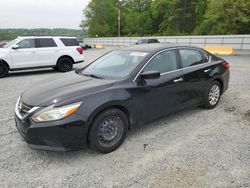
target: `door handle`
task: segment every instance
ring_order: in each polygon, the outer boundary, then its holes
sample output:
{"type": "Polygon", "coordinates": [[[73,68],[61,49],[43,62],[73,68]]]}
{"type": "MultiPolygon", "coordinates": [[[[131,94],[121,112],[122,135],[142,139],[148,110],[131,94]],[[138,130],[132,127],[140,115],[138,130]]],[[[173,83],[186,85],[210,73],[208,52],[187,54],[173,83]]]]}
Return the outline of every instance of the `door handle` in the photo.
{"type": "Polygon", "coordinates": [[[211,69],[208,69],[204,70],[204,73],[207,73],[211,71],[211,69]]]}
{"type": "Polygon", "coordinates": [[[174,83],[183,82],[183,78],[180,78],[176,79],[173,81],[174,83]]]}
{"type": "Polygon", "coordinates": [[[32,53],[31,51],[31,54],[35,54],[37,53],[33,51],[32,53]]]}

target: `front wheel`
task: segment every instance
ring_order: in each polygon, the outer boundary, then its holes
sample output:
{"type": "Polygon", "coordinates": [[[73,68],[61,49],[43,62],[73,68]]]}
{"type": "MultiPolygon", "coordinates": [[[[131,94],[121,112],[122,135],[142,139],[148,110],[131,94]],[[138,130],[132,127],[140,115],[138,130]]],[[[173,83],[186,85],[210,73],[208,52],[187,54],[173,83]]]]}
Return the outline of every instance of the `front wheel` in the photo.
{"type": "Polygon", "coordinates": [[[212,109],[216,107],[220,99],[221,93],[221,86],[219,82],[218,81],[214,81],[210,86],[205,97],[205,103],[204,107],[208,109],[212,109]]]}
{"type": "Polygon", "coordinates": [[[90,131],[88,136],[89,146],[93,149],[99,152],[103,153],[107,153],[111,152],[115,150],[121,145],[125,138],[127,134],[128,130],[128,120],[125,114],[120,110],[116,108],[112,108],[107,110],[106,110],[99,114],[95,119],[93,123],[90,128],[90,131]]]}

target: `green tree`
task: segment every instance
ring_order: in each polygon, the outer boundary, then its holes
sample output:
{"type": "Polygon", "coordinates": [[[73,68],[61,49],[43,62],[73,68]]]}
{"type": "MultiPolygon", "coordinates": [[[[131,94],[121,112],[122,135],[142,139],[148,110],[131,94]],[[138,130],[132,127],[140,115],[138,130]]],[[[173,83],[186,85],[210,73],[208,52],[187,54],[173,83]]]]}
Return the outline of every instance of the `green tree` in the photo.
{"type": "Polygon", "coordinates": [[[117,32],[117,7],[115,6],[116,2],[116,0],[92,0],[88,5],[84,12],[85,15],[87,19],[85,26],[89,28],[88,32],[89,36],[97,36],[95,35],[102,36],[114,36],[117,32]]]}
{"type": "Polygon", "coordinates": [[[248,0],[222,0],[218,1],[214,0],[210,0],[208,3],[208,7],[206,11],[206,13],[202,22],[198,28],[197,29],[197,33],[202,34],[249,34],[250,32],[250,1],[248,0]]]}
{"type": "Polygon", "coordinates": [[[86,33],[82,30],[66,29],[52,29],[40,28],[38,29],[0,29],[0,41],[3,40],[12,40],[18,37],[19,36],[69,36],[76,37],[80,40],[82,40],[85,35],[86,37],[86,33]]]}
{"type": "Polygon", "coordinates": [[[194,31],[196,27],[201,21],[203,16],[206,9],[206,0],[157,0],[159,1],[154,1],[152,4],[152,12],[155,23],[155,30],[162,34],[167,35],[192,34],[194,31]]]}
{"type": "Polygon", "coordinates": [[[153,20],[151,10],[151,6],[152,0],[127,0],[125,4],[123,10],[124,20],[122,26],[123,24],[123,33],[127,35],[139,35],[137,36],[149,35],[153,33],[153,20]]]}
{"type": "Polygon", "coordinates": [[[122,36],[135,36],[158,35],[175,35],[206,34],[250,34],[250,0],[180,0],[91,0],[85,11],[86,21],[82,26],[84,29],[88,29],[89,36],[117,36],[118,20],[118,6],[121,11],[121,32],[122,36]]]}

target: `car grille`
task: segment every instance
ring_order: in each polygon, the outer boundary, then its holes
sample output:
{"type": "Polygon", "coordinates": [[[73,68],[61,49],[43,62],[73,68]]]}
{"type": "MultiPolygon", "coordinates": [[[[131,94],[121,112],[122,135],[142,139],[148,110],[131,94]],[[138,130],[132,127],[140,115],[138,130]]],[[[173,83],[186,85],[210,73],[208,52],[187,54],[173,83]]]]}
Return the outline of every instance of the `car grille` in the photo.
{"type": "Polygon", "coordinates": [[[22,116],[26,115],[28,112],[30,110],[34,107],[29,105],[28,105],[24,103],[21,101],[20,100],[21,106],[21,108],[19,108],[19,111],[22,116]]]}

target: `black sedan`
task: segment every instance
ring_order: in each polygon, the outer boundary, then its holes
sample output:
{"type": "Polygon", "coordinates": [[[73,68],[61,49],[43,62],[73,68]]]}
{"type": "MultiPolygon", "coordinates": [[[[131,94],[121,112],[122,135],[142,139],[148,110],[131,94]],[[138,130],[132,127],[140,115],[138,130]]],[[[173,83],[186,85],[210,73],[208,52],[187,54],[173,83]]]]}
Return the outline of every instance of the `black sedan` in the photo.
{"type": "Polygon", "coordinates": [[[16,125],[19,131],[31,148],[37,149],[62,151],[79,149],[87,145],[100,152],[105,153],[113,151],[121,145],[127,134],[128,130],[132,130],[137,125],[142,124],[164,116],[172,112],[193,106],[203,106],[208,109],[212,109],[217,105],[222,94],[227,90],[229,81],[229,64],[224,60],[196,47],[162,44],[146,44],[126,48],[110,52],[101,57],[83,69],[71,74],[69,77],[64,77],[50,82],[35,86],[22,93],[17,102],[15,112],[16,125]]]}

